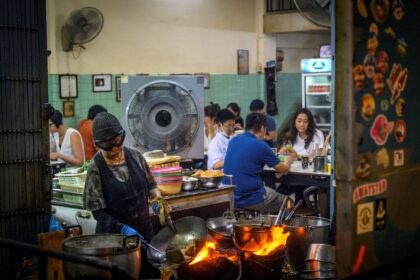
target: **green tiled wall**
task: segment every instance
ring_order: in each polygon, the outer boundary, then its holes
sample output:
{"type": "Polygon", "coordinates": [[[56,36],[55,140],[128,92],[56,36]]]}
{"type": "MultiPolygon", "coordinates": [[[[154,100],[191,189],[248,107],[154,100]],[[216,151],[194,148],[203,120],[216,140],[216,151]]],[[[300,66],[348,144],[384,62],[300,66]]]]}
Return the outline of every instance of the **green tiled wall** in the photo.
{"type": "Polygon", "coordinates": [[[300,73],[277,73],[276,92],[276,98],[277,104],[279,111],[279,115],[275,116],[277,127],[282,126],[283,122],[287,120],[289,116],[295,113],[296,109],[302,105],[302,82],[300,73]]]}
{"type": "MultiPolygon", "coordinates": [[[[211,101],[219,104],[223,109],[229,102],[236,102],[242,109],[241,115],[244,119],[249,112],[249,105],[252,100],[258,98],[265,100],[265,88],[264,75],[260,74],[241,75],[227,74],[212,74],[210,78],[210,88],[205,90],[205,105],[209,105],[211,101]]],[[[97,104],[104,106],[109,112],[120,118],[121,114],[121,103],[116,102],[115,93],[115,77],[113,76],[112,83],[113,91],[97,93],[92,91],[92,75],[78,75],[78,98],[74,99],[75,103],[75,116],[72,118],[64,118],[63,121],[66,126],[78,128],[79,121],[87,117],[87,113],[90,106],[97,104]]],[[[279,115],[275,116],[276,122],[279,127],[288,115],[294,112],[297,103],[301,104],[301,78],[300,73],[281,73],[277,75],[276,95],[279,111],[279,115]]],[[[49,74],[48,85],[49,101],[52,106],[61,111],[63,110],[63,100],[59,96],[59,89],[58,74],[49,74]]]]}

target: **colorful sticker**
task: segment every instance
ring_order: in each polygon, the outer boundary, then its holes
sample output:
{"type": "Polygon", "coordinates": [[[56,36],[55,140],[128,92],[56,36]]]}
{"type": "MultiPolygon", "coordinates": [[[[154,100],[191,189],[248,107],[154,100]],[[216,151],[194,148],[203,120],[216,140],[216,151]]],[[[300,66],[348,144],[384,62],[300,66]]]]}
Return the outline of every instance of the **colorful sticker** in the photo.
{"type": "Polygon", "coordinates": [[[392,5],[392,12],[395,19],[399,21],[404,17],[404,11],[405,7],[402,1],[403,0],[393,0],[392,5]]]}
{"type": "Polygon", "coordinates": [[[383,148],[379,150],[376,155],[376,162],[378,166],[383,166],[384,169],[388,168],[388,167],[390,164],[390,160],[387,149],[383,148]]]}
{"type": "Polygon", "coordinates": [[[395,125],[394,130],[394,134],[395,138],[398,143],[402,143],[406,138],[407,131],[406,124],[404,120],[398,120],[395,125]]]}
{"type": "Polygon", "coordinates": [[[391,28],[393,27],[388,27],[384,29],[384,33],[395,39],[396,37],[395,31],[391,28]]]}
{"type": "Polygon", "coordinates": [[[404,38],[402,38],[402,37],[398,39],[396,43],[396,51],[401,58],[404,58],[406,56],[407,52],[407,43],[404,38]]]}
{"type": "Polygon", "coordinates": [[[405,111],[405,101],[402,97],[398,98],[395,104],[395,109],[397,116],[402,117],[404,115],[405,111]]]}
{"type": "Polygon", "coordinates": [[[385,75],[388,70],[389,57],[386,51],[380,50],[382,51],[379,51],[376,57],[376,71],[381,73],[385,75]]]}
{"type": "Polygon", "coordinates": [[[354,86],[356,89],[363,89],[365,85],[365,75],[363,65],[359,64],[357,65],[355,65],[352,71],[353,76],[353,80],[354,86]]]}
{"type": "Polygon", "coordinates": [[[369,33],[371,33],[377,36],[378,34],[378,27],[376,23],[371,23],[369,27],[369,33]]]}
{"type": "Polygon", "coordinates": [[[389,0],[372,0],[371,3],[370,7],[374,20],[378,23],[384,23],[386,20],[388,16],[389,10],[389,0]]]}
{"type": "Polygon", "coordinates": [[[393,131],[394,123],[395,122],[388,122],[387,117],[383,114],[379,114],[375,119],[370,130],[370,135],[377,145],[381,145],[385,144],[388,138],[389,134],[393,131]]]}
{"type": "Polygon", "coordinates": [[[362,117],[366,120],[368,120],[374,115],[375,111],[375,101],[372,95],[368,93],[363,96],[361,106],[361,113],[362,117]]]}
{"type": "Polygon", "coordinates": [[[359,204],[357,207],[357,234],[361,234],[371,232],[373,232],[374,228],[374,202],[369,202],[367,203],[359,204]]]}
{"type": "Polygon", "coordinates": [[[375,95],[380,96],[381,96],[384,91],[385,85],[383,78],[384,78],[383,74],[381,73],[375,73],[374,77],[373,78],[373,84],[375,92],[375,95]]]}
{"type": "Polygon", "coordinates": [[[377,49],[379,46],[379,42],[376,35],[374,33],[370,33],[373,34],[368,38],[367,43],[367,49],[369,54],[375,54],[377,49]]]}
{"type": "Polygon", "coordinates": [[[393,158],[394,166],[396,167],[403,166],[404,164],[404,150],[402,149],[398,150],[395,150],[393,153],[393,158]]]}
{"type": "Polygon", "coordinates": [[[381,104],[380,107],[381,105],[381,110],[385,112],[389,109],[389,101],[385,99],[383,100],[382,100],[380,104],[381,104]]]}
{"type": "Polygon", "coordinates": [[[375,73],[375,69],[376,59],[374,55],[372,54],[367,54],[364,59],[363,65],[365,74],[367,78],[373,78],[373,77],[375,73]]]}
{"type": "Polygon", "coordinates": [[[368,13],[367,8],[365,4],[365,1],[363,0],[358,0],[357,2],[357,6],[359,13],[362,17],[366,18],[368,17],[368,13]]]}
{"type": "Polygon", "coordinates": [[[381,230],[385,229],[386,225],[386,199],[379,199],[375,201],[375,230],[381,230]]]}
{"type": "Polygon", "coordinates": [[[383,193],[387,190],[387,180],[385,179],[378,180],[380,181],[361,185],[355,188],[353,192],[353,202],[354,204],[361,200],[362,199],[368,197],[376,196],[383,193]]]}
{"type": "Polygon", "coordinates": [[[401,94],[402,92],[405,88],[408,76],[408,69],[406,68],[402,68],[401,64],[397,64],[395,62],[392,66],[391,72],[388,79],[387,78],[387,83],[392,95],[391,96],[391,104],[393,104],[401,94]]]}
{"type": "Polygon", "coordinates": [[[364,178],[368,177],[371,173],[371,167],[370,162],[367,156],[365,155],[363,155],[361,159],[360,158],[359,163],[355,170],[355,173],[356,177],[360,178],[364,178]]]}

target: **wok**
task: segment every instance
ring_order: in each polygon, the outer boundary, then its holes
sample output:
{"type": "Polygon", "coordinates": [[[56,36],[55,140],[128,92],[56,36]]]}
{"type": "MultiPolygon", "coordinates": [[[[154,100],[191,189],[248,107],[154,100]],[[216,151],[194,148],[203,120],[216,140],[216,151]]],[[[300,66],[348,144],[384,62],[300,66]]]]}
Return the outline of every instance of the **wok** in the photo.
{"type": "Polygon", "coordinates": [[[149,247],[147,251],[147,256],[150,263],[157,268],[162,268],[171,264],[168,260],[166,254],[162,254],[157,251],[165,252],[177,250],[181,251],[184,257],[187,262],[200,250],[205,241],[207,234],[207,230],[205,221],[199,217],[191,216],[187,216],[179,219],[173,222],[174,228],[177,230],[173,231],[169,226],[165,227],[156,234],[149,244],[158,250],[154,250],[149,247]]]}
{"type": "Polygon", "coordinates": [[[233,247],[233,243],[232,236],[234,223],[237,221],[233,213],[227,211],[220,217],[212,218],[208,219],[206,223],[208,231],[212,237],[212,238],[216,240],[219,246],[226,248],[230,248],[233,247]]]}

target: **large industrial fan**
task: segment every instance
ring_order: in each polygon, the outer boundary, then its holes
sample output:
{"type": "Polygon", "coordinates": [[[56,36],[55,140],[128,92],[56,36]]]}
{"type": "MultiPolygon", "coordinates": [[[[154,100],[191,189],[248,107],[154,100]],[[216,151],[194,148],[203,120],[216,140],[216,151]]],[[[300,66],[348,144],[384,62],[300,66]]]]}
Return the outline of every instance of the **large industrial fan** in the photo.
{"type": "Polygon", "coordinates": [[[172,76],[166,77],[154,76],[127,77],[126,84],[122,78],[122,99],[123,125],[127,133],[126,144],[144,152],[160,149],[169,155],[178,155],[182,158],[192,158],[196,159],[203,158],[203,95],[204,91],[203,78],[198,76],[172,76]]]}
{"type": "Polygon", "coordinates": [[[319,26],[323,27],[330,28],[331,22],[331,11],[330,13],[331,5],[331,0],[294,0],[295,5],[300,14],[311,22],[319,26]]]}

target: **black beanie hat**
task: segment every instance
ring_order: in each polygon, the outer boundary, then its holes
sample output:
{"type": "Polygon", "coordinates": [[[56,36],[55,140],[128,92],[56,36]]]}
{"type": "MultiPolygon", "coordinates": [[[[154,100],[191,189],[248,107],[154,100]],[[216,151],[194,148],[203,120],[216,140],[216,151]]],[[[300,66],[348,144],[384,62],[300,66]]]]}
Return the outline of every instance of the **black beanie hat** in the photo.
{"type": "Polygon", "coordinates": [[[113,115],[107,112],[102,112],[98,114],[97,114],[93,121],[93,137],[95,141],[102,140],[108,140],[112,139],[116,137],[121,134],[122,127],[118,119],[113,115]]]}

